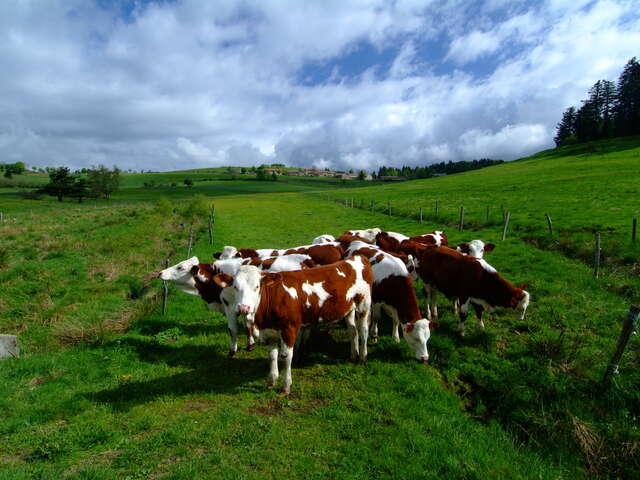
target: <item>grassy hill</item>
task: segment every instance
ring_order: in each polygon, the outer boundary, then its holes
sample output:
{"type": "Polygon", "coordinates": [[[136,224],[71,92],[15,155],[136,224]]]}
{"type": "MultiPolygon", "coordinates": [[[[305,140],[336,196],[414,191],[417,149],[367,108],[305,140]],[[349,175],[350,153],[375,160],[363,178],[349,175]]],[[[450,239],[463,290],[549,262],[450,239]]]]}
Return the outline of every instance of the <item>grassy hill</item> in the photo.
{"type": "MultiPolygon", "coordinates": [[[[546,236],[544,216],[538,227],[537,207],[551,208],[557,230],[562,217],[570,227],[555,242],[574,242],[586,235],[578,217],[614,225],[603,215],[555,206],[554,193],[567,202],[618,187],[639,175],[633,164],[639,150],[630,139],[550,151],[503,166],[437,179],[351,189],[311,182],[288,185],[301,190],[277,193],[288,183],[206,179],[191,187],[145,187],[133,181],[111,200],[79,205],[72,201],[23,200],[10,193],[0,194],[0,204],[7,221],[0,226],[0,332],[20,334],[23,357],[0,362],[0,412],[0,478],[394,478],[632,478],[640,470],[640,357],[637,340],[632,341],[610,388],[599,384],[638,280],[627,272],[606,271],[603,278],[593,279],[590,266],[561,249],[533,240],[546,236]],[[194,253],[204,262],[225,245],[278,248],[307,243],[318,234],[375,226],[412,235],[445,227],[453,243],[478,237],[499,245],[486,259],[514,284],[527,283],[533,299],[525,321],[516,320],[511,312],[499,312],[483,331],[471,318],[463,340],[456,333],[457,322],[447,302],[441,302],[441,324],[429,341],[430,365],[415,364],[405,343],[394,344],[384,323],[380,342],[370,347],[370,360],[365,367],[349,365],[346,334],[340,329],[314,339],[304,365],[294,369],[293,393],[288,399],[264,388],[268,367],[265,347],[226,359],[227,334],[225,318],[208,311],[201,300],[171,289],[168,315],[161,315],[160,282],[151,278],[168,255],[173,263],[185,258],[187,225],[179,211],[195,192],[205,193],[216,206],[215,243],[210,246],[201,221],[194,253]],[[379,207],[391,198],[394,211],[405,205],[407,215],[437,194],[443,209],[450,196],[464,201],[471,229],[458,232],[447,224],[458,219],[454,201],[438,220],[426,217],[423,225],[410,216],[391,217],[382,212],[347,208],[325,197],[375,201],[379,207]],[[501,243],[499,221],[474,220],[473,211],[500,217],[498,197],[512,210],[514,231],[501,243]],[[625,175],[601,166],[607,162],[625,170],[625,175]],[[172,200],[169,210],[155,202],[162,197],[172,200]]],[[[603,197],[596,206],[629,217],[637,208],[603,197]]],[[[621,222],[604,240],[619,239],[620,247],[632,252],[621,222]]]]}

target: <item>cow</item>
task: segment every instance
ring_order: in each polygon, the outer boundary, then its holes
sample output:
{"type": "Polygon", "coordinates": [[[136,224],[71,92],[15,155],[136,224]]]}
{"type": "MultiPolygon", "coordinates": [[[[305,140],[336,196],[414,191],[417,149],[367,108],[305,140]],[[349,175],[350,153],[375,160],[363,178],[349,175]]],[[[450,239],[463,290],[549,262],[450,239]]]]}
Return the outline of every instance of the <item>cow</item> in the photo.
{"type": "Polygon", "coordinates": [[[383,251],[378,247],[359,241],[353,241],[347,250],[346,255],[362,255],[368,258],[371,264],[374,280],[372,288],[372,302],[373,306],[372,321],[372,331],[374,340],[378,338],[377,323],[383,308],[391,317],[393,322],[392,332],[393,340],[400,342],[398,328],[401,323],[403,336],[410,347],[416,359],[425,363],[429,357],[427,347],[431,329],[439,325],[421,317],[412,279],[403,261],[396,257],[383,251]]]}
{"type": "Polygon", "coordinates": [[[313,239],[312,244],[318,244],[331,243],[336,241],[335,237],[329,234],[323,234],[313,239]]]}
{"type": "Polygon", "coordinates": [[[464,254],[472,256],[476,258],[483,259],[484,253],[493,251],[495,248],[495,244],[491,243],[486,244],[481,240],[477,239],[471,241],[467,243],[466,242],[460,243],[456,246],[456,250],[464,254]]]}
{"type": "MultiPolygon", "coordinates": [[[[193,257],[161,271],[158,275],[160,279],[171,282],[180,290],[191,295],[198,296],[203,299],[211,310],[226,315],[230,337],[229,357],[233,357],[237,351],[237,325],[236,312],[228,308],[235,300],[232,296],[232,291],[225,292],[213,279],[216,274],[223,273],[230,275],[235,275],[241,265],[253,265],[266,271],[275,272],[298,270],[315,266],[314,262],[307,255],[287,255],[279,257],[263,259],[250,258],[246,259],[236,258],[219,260],[212,264],[206,263],[200,263],[198,257],[193,257]]],[[[246,349],[250,351],[255,348],[255,342],[252,334],[248,330],[248,343],[246,349]]]]}
{"type": "Polygon", "coordinates": [[[343,256],[343,249],[337,241],[328,243],[307,245],[284,249],[237,249],[232,246],[225,246],[223,250],[220,254],[214,254],[214,257],[222,259],[235,258],[258,258],[265,259],[265,258],[285,255],[300,254],[308,255],[317,265],[325,265],[336,262],[341,260],[343,256]]]}
{"type": "Polygon", "coordinates": [[[283,393],[289,395],[292,382],[291,367],[294,346],[299,330],[303,327],[336,322],[344,318],[351,337],[351,360],[359,359],[362,364],[366,361],[368,329],[371,305],[371,290],[373,275],[370,262],[364,257],[358,255],[346,260],[308,270],[275,273],[265,273],[253,266],[241,266],[234,277],[220,272],[213,280],[223,288],[234,292],[236,313],[246,318],[247,326],[257,332],[260,338],[266,342],[271,341],[270,352],[270,370],[267,387],[273,387],[278,379],[278,344],[281,339],[286,354],[283,393]]]}
{"type": "Polygon", "coordinates": [[[376,237],[375,241],[376,245],[380,247],[387,252],[398,253],[402,252],[402,247],[403,243],[411,241],[426,245],[432,245],[437,246],[448,245],[448,236],[442,231],[435,231],[433,232],[411,237],[395,232],[380,232],[376,237]]]}
{"type": "Polygon", "coordinates": [[[416,271],[425,284],[429,304],[428,319],[432,315],[437,316],[437,310],[431,306],[435,305],[436,290],[441,292],[450,299],[459,299],[461,307],[459,314],[459,332],[462,337],[465,331],[465,322],[470,305],[474,305],[477,314],[480,320],[483,311],[492,311],[497,307],[511,308],[517,310],[519,319],[523,320],[530,301],[530,294],[524,289],[524,285],[519,288],[514,286],[499,275],[497,271],[484,260],[464,255],[460,252],[445,246],[427,246],[414,242],[409,242],[404,245],[405,252],[413,255],[416,261],[416,271]]]}
{"type": "Polygon", "coordinates": [[[376,236],[381,232],[381,228],[370,228],[363,230],[348,230],[343,233],[343,236],[357,237],[361,240],[374,245],[376,236]]]}

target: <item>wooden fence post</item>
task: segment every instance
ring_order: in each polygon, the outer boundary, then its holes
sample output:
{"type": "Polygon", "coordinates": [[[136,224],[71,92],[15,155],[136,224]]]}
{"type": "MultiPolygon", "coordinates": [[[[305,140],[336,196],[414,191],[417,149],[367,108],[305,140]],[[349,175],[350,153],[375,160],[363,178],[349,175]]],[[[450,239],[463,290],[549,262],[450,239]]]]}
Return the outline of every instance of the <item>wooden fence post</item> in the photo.
{"type": "MultiPolygon", "coordinates": [[[[632,222],[632,241],[635,242],[637,237],[636,235],[637,233],[637,218],[635,217],[633,217],[632,222]]],[[[0,215],[0,220],[1,218],[1,213],[0,215]]]]}
{"type": "MultiPolygon", "coordinates": [[[[165,315],[167,310],[168,298],[168,281],[163,281],[163,297],[162,310],[162,314],[165,315]]],[[[169,259],[166,259],[165,264],[165,268],[169,268],[169,259]]]]}
{"type": "Polygon", "coordinates": [[[600,233],[596,231],[595,237],[595,241],[594,262],[594,270],[593,274],[595,278],[599,277],[600,258],[601,250],[601,242],[600,233]]]}
{"type": "Polygon", "coordinates": [[[510,217],[510,212],[508,211],[506,211],[504,215],[504,226],[502,236],[502,240],[503,242],[506,238],[506,235],[509,223],[510,217]]]}
{"type": "Polygon", "coordinates": [[[210,213],[208,220],[208,226],[209,242],[211,246],[213,243],[213,227],[211,214],[210,213]]]}
{"type": "Polygon", "coordinates": [[[419,214],[419,220],[421,224],[423,221],[423,209],[424,208],[420,207],[419,214]]]}
{"type": "Polygon", "coordinates": [[[192,249],[193,237],[193,228],[194,230],[193,223],[192,223],[190,227],[189,234],[188,249],[187,253],[187,257],[190,257],[192,249]]]}
{"type": "Polygon", "coordinates": [[[631,334],[636,327],[637,329],[637,322],[640,311],[640,305],[631,305],[626,319],[624,320],[622,328],[617,344],[616,348],[609,364],[608,365],[602,380],[604,384],[608,384],[611,378],[611,375],[619,373],[618,370],[619,363],[631,334]]]}
{"type": "Polygon", "coordinates": [[[545,213],[546,218],[547,220],[549,232],[550,236],[553,237],[553,227],[552,220],[549,214],[547,213],[545,213]]]}
{"type": "Polygon", "coordinates": [[[459,231],[462,231],[464,226],[464,206],[460,206],[460,210],[459,225],[458,227],[459,231]]]}

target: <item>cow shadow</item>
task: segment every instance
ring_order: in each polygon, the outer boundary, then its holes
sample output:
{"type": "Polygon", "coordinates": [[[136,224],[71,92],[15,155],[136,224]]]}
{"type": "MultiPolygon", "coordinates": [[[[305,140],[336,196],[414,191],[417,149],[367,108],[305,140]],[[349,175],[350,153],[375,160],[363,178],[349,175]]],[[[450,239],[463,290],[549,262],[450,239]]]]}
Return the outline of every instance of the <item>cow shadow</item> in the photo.
{"type": "Polygon", "coordinates": [[[142,318],[135,325],[135,330],[144,335],[148,335],[152,336],[163,331],[173,328],[178,328],[184,334],[188,336],[207,335],[220,333],[227,330],[226,322],[196,323],[187,323],[169,320],[154,318],[142,318]]]}

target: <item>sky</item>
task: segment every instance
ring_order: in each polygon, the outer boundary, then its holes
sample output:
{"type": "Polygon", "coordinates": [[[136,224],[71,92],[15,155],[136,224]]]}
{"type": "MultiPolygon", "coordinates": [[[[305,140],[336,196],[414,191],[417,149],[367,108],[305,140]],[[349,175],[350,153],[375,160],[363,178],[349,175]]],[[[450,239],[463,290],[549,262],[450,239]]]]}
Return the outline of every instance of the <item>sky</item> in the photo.
{"type": "Polygon", "coordinates": [[[277,163],[301,167],[377,170],[379,166],[426,165],[437,162],[488,158],[512,160],[552,146],[555,127],[568,105],[578,106],[598,79],[616,80],[628,59],[640,55],[640,6],[638,1],[549,0],[545,1],[491,0],[414,1],[350,0],[163,1],[101,0],[2,0],[0,10],[0,163],[24,162],[30,166],[68,166],[74,169],[101,164],[125,169],[161,171],[212,166],[243,166],[277,163]]]}

